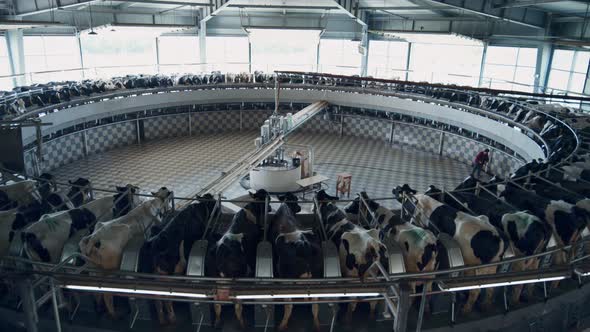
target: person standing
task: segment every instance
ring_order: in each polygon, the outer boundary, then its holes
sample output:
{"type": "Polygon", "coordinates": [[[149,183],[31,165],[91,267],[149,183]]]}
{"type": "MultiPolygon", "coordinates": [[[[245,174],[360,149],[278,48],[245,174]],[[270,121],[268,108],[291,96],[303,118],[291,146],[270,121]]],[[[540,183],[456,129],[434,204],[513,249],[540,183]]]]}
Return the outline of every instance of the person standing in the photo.
{"type": "Polygon", "coordinates": [[[473,162],[473,168],[471,173],[471,177],[475,177],[475,173],[477,173],[476,179],[478,177],[479,179],[482,168],[488,163],[489,159],[489,149],[486,148],[484,151],[480,151],[476,156],[473,162]]]}

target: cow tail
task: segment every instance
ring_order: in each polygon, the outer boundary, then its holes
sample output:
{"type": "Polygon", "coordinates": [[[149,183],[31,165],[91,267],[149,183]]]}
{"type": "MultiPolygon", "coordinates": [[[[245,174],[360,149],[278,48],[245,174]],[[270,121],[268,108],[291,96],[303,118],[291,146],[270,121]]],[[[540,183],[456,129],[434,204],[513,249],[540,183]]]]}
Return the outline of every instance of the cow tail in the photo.
{"type": "Polygon", "coordinates": [[[473,236],[470,243],[476,257],[484,264],[492,262],[496,257],[501,258],[501,254],[504,250],[505,244],[501,237],[493,232],[489,230],[481,230],[473,236]]]}

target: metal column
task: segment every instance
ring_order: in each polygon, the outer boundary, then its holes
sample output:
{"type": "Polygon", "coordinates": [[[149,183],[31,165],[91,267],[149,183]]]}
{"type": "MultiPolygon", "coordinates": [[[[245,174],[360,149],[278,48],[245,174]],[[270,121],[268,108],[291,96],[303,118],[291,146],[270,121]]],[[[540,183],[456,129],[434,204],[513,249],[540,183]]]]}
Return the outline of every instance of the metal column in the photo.
{"type": "Polygon", "coordinates": [[[397,315],[394,322],[394,332],[404,332],[407,330],[407,326],[408,314],[410,306],[410,296],[411,290],[407,284],[401,283],[399,289],[399,297],[397,305],[397,315]]]}
{"type": "Polygon", "coordinates": [[[440,133],[439,143],[438,154],[441,155],[442,155],[444,144],[445,133],[442,130],[440,133]]]}
{"type": "Polygon", "coordinates": [[[391,122],[390,135],[389,140],[389,144],[392,145],[393,145],[394,141],[395,127],[395,123],[393,122],[391,122]]]}
{"type": "Polygon", "coordinates": [[[38,324],[38,317],[36,307],[36,303],[30,279],[23,279],[18,281],[17,282],[17,287],[19,291],[21,298],[23,309],[25,316],[25,325],[27,332],[38,332],[37,322],[38,324]]]}

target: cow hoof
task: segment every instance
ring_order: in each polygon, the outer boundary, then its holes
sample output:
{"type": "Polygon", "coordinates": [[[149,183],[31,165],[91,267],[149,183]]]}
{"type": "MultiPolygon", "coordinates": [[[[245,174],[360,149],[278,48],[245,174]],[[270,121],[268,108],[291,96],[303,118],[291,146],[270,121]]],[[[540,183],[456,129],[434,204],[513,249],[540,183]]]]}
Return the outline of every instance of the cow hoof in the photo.
{"type": "Polygon", "coordinates": [[[221,326],[221,322],[222,321],[218,320],[214,323],[214,328],[217,329],[221,329],[222,325],[221,326]]]}
{"type": "Polygon", "coordinates": [[[527,294],[523,293],[522,295],[521,293],[520,300],[521,302],[525,302],[525,303],[529,302],[529,296],[527,294]]]}
{"type": "Polygon", "coordinates": [[[246,329],[245,323],[243,319],[241,320],[239,320],[240,326],[241,329],[244,330],[246,329]]]}
{"type": "Polygon", "coordinates": [[[177,320],[176,321],[176,316],[174,315],[169,315],[168,320],[172,325],[176,324],[177,320]]]}
{"type": "Polygon", "coordinates": [[[288,326],[286,325],[288,324],[281,324],[280,326],[279,324],[278,331],[282,331],[281,332],[286,330],[288,326]]]}
{"type": "Polygon", "coordinates": [[[347,312],[344,318],[344,321],[346,325],[350,325],[352,322],[352,314],[351,312],[347,312]]]}
{"type": "Polygon", "coordinates": [[[463,308],[462,306],[461,313],[462,315],[466,315],[471,313],[472,309],[472,307],[470,306],[464,306],[463,308]]]}
{"type": "Polygon", "coordinates": [[[313,329],[315,332],[319,332],[321,331],[321,327],[319,321],[315,321],[313,325],[313,329]]]}

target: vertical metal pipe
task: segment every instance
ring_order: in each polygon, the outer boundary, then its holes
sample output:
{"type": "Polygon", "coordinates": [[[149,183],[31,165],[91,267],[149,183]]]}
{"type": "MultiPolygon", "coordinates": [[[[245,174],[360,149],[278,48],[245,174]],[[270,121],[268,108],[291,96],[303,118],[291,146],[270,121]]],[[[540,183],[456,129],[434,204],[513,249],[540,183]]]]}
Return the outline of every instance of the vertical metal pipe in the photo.
{"type": "Polygon", "coordinates": [[[439,143],[438,154],[442,156],[442,155],[444,144],[445,133],[442,130],[440,133],[439,143]]]}
{"type": "Polygon", "coordinates": [[[345,115],[341,114],[340,129],[340,137],[343,137],[344,123],[344,116],[345,115]]]}
{"type": "Polygon", "coordinates": [[[36,307],[31,281],[28,279],[24,278],[17,281],[17,287],[19,291],[25,316],[25,322],[24,322],[27,332],[37,332],[38,330],[37,326],[38,320],[37,312],[36,307]]]}
{"type": "Polygon", "coordinates": [[[389,140],[389,144],[392,145],[393,145],[394,135],[395,127],[395,123],[393,122],[391,122],[390,133],[389,140]]]}
{"type": "Polygon", "coordinates": [[[192,121],[190,109],[189,108],[188,117],[188,125],[189,137],[193,136],[192,135],[192,121]]]}
{"type": "Polygon", "coordinates": [[[82,131],[82,135],[83,151],[84,157],[87,157],[88,155],[88,143],[86,130],[84,130],[82,131]]]}
{"type": "Polygon", "coordinates": [[[141,144],[140,129],[140,121],[138,118],[136,121],[136,132],[137,144],[141,144]]]}
{"type": "Polygon", "coordinates": [[[399,286],[399,296],[397,310],[397,314],[395,318],[393,327],[395,332],[405,332],[407,329],[407,325],[408,315],[410,304],[410,289],[408,285],[402,282],[399,286]]]}
{"type": "Polygon", "coordinates": [[[422,325],[423,321],[424,311],[427,300],[427,298],[426,294],[427,290],[426,283],[423,283],[422,288],[423,286],[423,289],[421,299],[421,305],[420,303],[418,318],[417,323],[416,332],[420,332],[421,330],[422,325]]]}
{"type": "Polygon", "coordinates": [[[58,306],[57,294],[55,286],[53,279],[50,282],[51,286],[52,298],[52,303],[55,322],[56,326],[56,330],[57,332],[61,332],[62,331],[61,326],[60,316],[58,306]]]}
{"type": "Polygon", "coordinates": [[[243,111],[244,110],[240,109],[239,116],[239,130],[242,131],[243,127],[243,111]]]}

